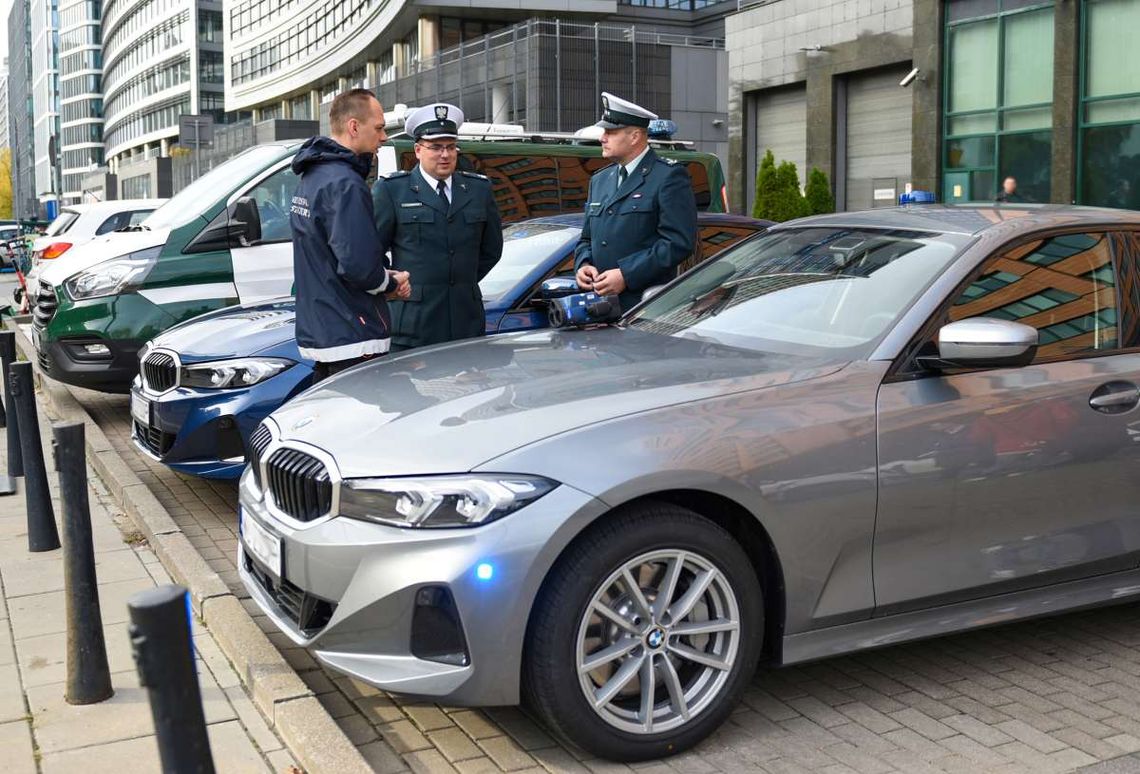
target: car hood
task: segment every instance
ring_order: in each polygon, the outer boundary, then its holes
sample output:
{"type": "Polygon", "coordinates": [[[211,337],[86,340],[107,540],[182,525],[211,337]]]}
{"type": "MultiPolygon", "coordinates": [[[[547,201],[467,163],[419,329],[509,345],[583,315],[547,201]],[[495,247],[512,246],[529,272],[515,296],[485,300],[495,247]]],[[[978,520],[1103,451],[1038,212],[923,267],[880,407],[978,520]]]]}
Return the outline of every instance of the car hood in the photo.
{"type": "Polygon", "coordinates": [[[167,330],[152,340],[151,345],[176,351],[183,362],[197,362],[227,358],[249,356],[293,340],[295,335],[295,302],[291,297],[226,308],[203,315],[167,330]]]}
{"type": "Polygon", "coordinates": [[[170,229],[159,229],[124,232],[112,232],[75,246],[58,258],[41,264],[38,279],[42,282],[57,286],[76,274],[104,261],[131,253],[165,244],[170,233],[170,229]]]}
{"type": "Polygon", "coordinates": [[[816,378],[839,370],[846,363],[812,357],[748,351],[708,342],[616,328],[587,331],[545,330],[483,338],[390,356],[343,373],[302,394],[270,415],[284,439],[311,444],[332,454],[343,478],[464,472],[516,448],[583,426],[661,407],[816,378]]]}

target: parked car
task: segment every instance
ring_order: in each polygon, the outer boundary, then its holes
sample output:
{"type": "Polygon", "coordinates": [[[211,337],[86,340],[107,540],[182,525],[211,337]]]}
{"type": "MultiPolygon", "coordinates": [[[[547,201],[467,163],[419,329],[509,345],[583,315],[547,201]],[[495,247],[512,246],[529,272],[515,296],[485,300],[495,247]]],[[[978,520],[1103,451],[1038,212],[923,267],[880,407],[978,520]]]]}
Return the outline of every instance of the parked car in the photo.
{"type": "Polygon", "coordinates": [[[127,199],[68,205],[62,207],[58,216],[51,222],[43,236],[36,238],[32,244],[33,270],[28,275],[29,292],[34,299],[38,289],[37,279],[43,262],[59,259],[75,247],[102,235],[139,225],[156,209],[165,203],[167,199],[127,199]]]}
{"type": "MultiPolygon", "coordinates": [[[[251,433],[268,414],[310,385],[313,363],[301,357],[294,336],[294,300],[278,300],[224,309],[176,326],[148,342],[141,353],[139,374],[131,385],[132,435],[138,449],[179,471],[207,477],[237,479],[244,468],[246,447],[251,433]]],[[[547,326],[546,309],[538,290],[542,281],[552,276],[573,274],[573,252],[583,224],[582,214],[533,219],[505,226],[503,258],[480,284],[485,304],[487,333],[535,329],[547,326]]],[[[724,214],[699,213],[699,248],[686,264],[693,264],[765,229],[771,222],[724,214]]]]}
{"type": "MultiPolygon", "coordinates": [[[[137,370],[139,348],[158,333],[193,317],[239,303],[254,303],[288,295],[292,282],[292,250],[288,211],[297,180],[289,165],[301,142],[287,141],[255,146],[204,174],[153,214],[140,231],[98,238],[70,252],[67,262],[42,269],[32,333],[42,371],[58,381],[110,392],[127,392],[137,370]]],[[[492,181],[503,222],[584,209],[590,173],[608,164],[597,146],[573,144],[562,135],[550,139],[520,134],[515,138],[488,140],[464,135],[459,165],[487,175],[492,181]]],[[[687,150],[684,143],[667,142],[658,152],[687,166],[700,209],[713,212],[726,210],[723,173],[716,155],[687,150]]],[[[378,169],[381,174],[414,166],[413,142],[405,136],[397,136],[379,150],[378,169]]]]}
{"type": "Polygon", "coordinates": [[[305,392],[271,414],[252,436],[253,461],[240,480],[240,574],[251,597],[289,639],[308,648],[322,664],[388,690],[458,706],[527,703],[555,734],[600,757],[630,761],[676,754],[702,740],[729,715],[762,654],[774,664],[789,664],[1081,607],[1136,600],[1140,594],[1139,445],[1134,441],[1140,383],[1140,213],[1067,207],[915,207],[814,217],[780,225],[705,262],[604,329],[529,331],[414,351],[347,371],[305,392]]]}

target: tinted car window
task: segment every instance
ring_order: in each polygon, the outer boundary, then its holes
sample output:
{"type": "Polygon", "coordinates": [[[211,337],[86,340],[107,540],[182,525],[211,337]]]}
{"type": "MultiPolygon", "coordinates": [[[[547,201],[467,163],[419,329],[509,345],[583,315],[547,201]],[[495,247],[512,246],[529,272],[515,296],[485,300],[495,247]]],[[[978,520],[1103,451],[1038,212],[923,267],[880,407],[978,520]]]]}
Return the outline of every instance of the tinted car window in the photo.
{"type": "Polygon", "coordinates": [[[118,230],[129,225],[131,212],[123,212],[121,213],[116,213],[104,220],[96,230],[95,234],[99,235],[118,230]]]}
{"type": "Polygon", "coordinates": [[[46,236],[55,236],[66,232],[78,219],[79,213],[73,210],[64,209],[60,213],[52,222],[48,227],[44,234],[46,236]]]}
{"type": "Polygon", "coordinates": [[[1112,258],[1111,242],[1107,235],[1082,233],[1037,240],[1001,253],[989,259],[978,276],[954,302],[948,314],[951,321],[975,317],[990,317],[1018,322],[1035,327],[1039,335],[1038,360],[1049,360],[1118,347],[1117,277],[1112,258]]]}
{"type": "Polygon", "coordinates": [[[843,228],[802,228],[775,231],[744,243],[707,263],[624,318],[627,325],[668,335],[699,337],[732,346],[769,351],[817,351],[849,358],[865,357],[911,303],[955,257],[960,246],[941,235],[893,231],[889,232],[843,228]]]}

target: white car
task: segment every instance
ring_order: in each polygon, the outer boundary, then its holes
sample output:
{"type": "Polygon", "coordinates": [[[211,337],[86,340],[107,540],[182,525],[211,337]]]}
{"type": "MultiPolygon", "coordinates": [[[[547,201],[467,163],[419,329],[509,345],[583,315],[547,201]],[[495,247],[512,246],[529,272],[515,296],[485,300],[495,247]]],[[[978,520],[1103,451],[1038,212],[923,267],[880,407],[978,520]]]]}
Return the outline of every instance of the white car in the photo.
{"type": "Polygon", "coordinates": [[[90,241],[96,237],[142,223],[157,208],[167,199],[126,199],[63,206],[44,234],[33,242],[33,267],[27,278],[31,297],[35,297],[38,285],[35,281],[44,262],[58,259],[75,246],[90,241]]]}

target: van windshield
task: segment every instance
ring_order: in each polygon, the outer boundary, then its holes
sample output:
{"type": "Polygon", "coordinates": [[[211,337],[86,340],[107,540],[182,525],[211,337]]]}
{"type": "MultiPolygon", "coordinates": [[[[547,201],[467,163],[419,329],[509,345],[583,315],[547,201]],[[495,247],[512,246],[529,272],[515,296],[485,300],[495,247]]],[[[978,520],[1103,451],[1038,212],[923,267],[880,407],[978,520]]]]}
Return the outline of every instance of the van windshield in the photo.
{"type": "Polygon", "coordinates": [[[233,191],[276,160],[282,157],[282,145],[264,145],[251,148],[211,170],[175,195],[146,219],[145,226],[150,229],[178,228],[204,215],[205,211],[223,197],[228,197],[233,191]]]}

